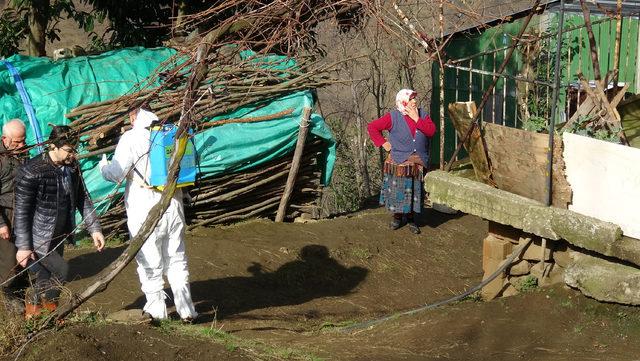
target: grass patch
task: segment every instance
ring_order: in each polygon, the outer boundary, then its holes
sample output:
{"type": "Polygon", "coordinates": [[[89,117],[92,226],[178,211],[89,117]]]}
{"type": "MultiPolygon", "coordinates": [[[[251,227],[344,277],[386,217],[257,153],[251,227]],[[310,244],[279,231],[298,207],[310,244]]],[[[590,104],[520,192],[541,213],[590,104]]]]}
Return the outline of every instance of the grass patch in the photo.
{"type": "Polygon", "coordinates": [[[350,252],[351,256],[364,260],[367,260],[373,257],[373,256],[369,249],[357,247],[355,247],[350,249],[350,252]]]}
{"type": "Polygon", "coordinates": [[[572,301],[568,299],[566,299],[560,303],[560,306],[566,308],[573,308],[575,307],[572,301]]]}
{"type": "MultiPolygon", "coordinates": [[[[7,356],[13,352],[17,347],[26,342],[28,334],[32,331],[33,325],[32,323],[31,327],[23,320],[22,315],[7,314],[3,309],[0,318],[0,323],[3,325],[0,328],[0,356],[7,356]]],[[[2,304],[0,307],[4,307],[2,304]]]]}
{"type": "Polygon", "coordinates": [[[223,345],[227,351],[232,352],[239,350],[255,356],[260,359],[264,358],[271,359],[282,359],[298,361],[322,361],[322,359],[310,353],[289,347],[280,347],[253,340],[244,339],[226,332],[222,330],[222,326],[218,328],[215,320],[209,328],[201,325],[186,325],[179,321],[163,321],[159,325],[163,332],[184,335],[212,341],[223,345]]]}
{"type": "Polygon", "coordinates": [[[482,302],[483,300],[480,291],[476,291],[476,292],[470,294],[459,301],[461,302],[482,302]]]}
{"type": "Polygon", "coordinates": [[[331,331],[356,324],[357,322],[353,320],[347,320],[343,321],[335,322],[327,321],[323,322],[319,327],[320,332],[321,331],[331,331]]]}
{"type": "MultiPolygon", "coordinates": [[[[83,233],[75,243],[75,248],[77,249],[94,248],[93,240],[90,236],[85,233],[83,233]]],[[[115,237],[110,237],[105,240],[105,247],[117,247],[122,245],[128,240],[122,236],[113,236],[115,237]]]]}
{"type": "Polygon", "coordinates": [[[514,286],[520,293],[530,292],[537,289],[538,287],[538,279],[534,276],[530,275],[517,282],[514,286]]]}

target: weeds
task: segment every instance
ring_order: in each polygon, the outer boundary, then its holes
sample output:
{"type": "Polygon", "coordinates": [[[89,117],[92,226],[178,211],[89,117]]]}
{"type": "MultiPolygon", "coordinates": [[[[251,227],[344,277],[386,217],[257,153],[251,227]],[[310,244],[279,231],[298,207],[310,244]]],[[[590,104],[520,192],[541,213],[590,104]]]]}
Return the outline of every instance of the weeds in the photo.
{"type": "MultiPolygon", "coordinates": [[[[105,239],[105,247],[115,247],[120,246],[125,243],[127,239],[121,236],[115,236],[105,239]]],[[[75,242],[75,246],[77,249],[92,248],[94,247],[93,243],[93,239],[86,235],[75,242]]]]}
{"type": "Polygon", "coordinates": [[[514,286],[520,293],[530,292],[538,288],[538,280],[535,276],[529,275],[515,284],[514,286]]]}
{"type": "Polygon", "coordinates": [[[480,292],[476,292],[472,293],[463,298],[460,302],[481,302],[482,300],[482,296],[480,292]]]}
{"type": "Polygon", "coordinates": [[[329,331],[349,326],[357,323],[356,321],[352,320],[344,320],[346,321],[334,322],[328,321],[324,322],[319,326],[319,330],[322,331],[329,331]]]}
{"type": "Polygon", "coordinates": [[[355,247],[350,250],[351,255],[355,257],[363,260],[367,260],[373,257],[372,253],[368,250],[369,249],[363,248],[355,247]]]}
{"type": "Polygon", "coordinates": [[[573,302],[570,300],[569,299],[562,301],[560,304],[561,307],[568,308],[573,308],[574,306],[573,302]]]}
{"type": "Polygon", "coordinates": [[[21,315],[9,314],[3,311],[0,317],[0,321],[2,325],[0,329],[0,355],[5,356],[13,351],[27,340],[28,335],[31,331],[30,329],[23,319],[21,315]]]}

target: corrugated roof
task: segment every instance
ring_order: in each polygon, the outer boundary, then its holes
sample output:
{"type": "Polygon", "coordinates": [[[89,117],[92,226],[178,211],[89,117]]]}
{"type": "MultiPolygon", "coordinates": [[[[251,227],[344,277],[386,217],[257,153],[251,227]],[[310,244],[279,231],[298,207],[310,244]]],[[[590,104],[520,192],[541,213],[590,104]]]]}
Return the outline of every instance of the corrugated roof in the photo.
{"type": "MultiPolygon", "coordinates": [[[[444,36],[456,33],[494,25],[501,22],[508,21],[525,16],[535,3],[533,0],[519,0],[509,1],[485,0],[487,1],[477,0],[466,1],[464,0],[456,0],[452,1],[448,1],[443,13],[447,22],[444,36]]],[[[541,1],[542,6],[555,2],[548,0],[541,1]]]]}
{"type": "MultiPolygon", "coordinates": [[[[493,26],[499,23],[525,17],[536,1],[528,0],[515,0],[510,2],[490,0],[486,1],[478,0],[467,1],[463,0],[448,1],[444,13],[448,23],[445,30],[445,36],[461,32],[493,26]]],[[[598,0],[596,5],[591,1],[585,1],[592,14],[602,14],[606,12],[615,13],[617,4],[617,0],[598,0]]],[[[640,13],[640,0],[623,0],[623,15],[638,17],[640,13]]],[[[565,0],[565,12],[582,12],[579,0],[565,0]]],[[[558,11],[560,7],[560,0],[542,0],[540,6],[545,6],[547,11],[558,11]]]]}
{"type": "MultiPolygon", "coordinates": [[[[598,0],[597,3],[600,6],[596,6],[591,0],[586,2],[592,14],[602,14],[607,11],[612,13],[616,12],[617,0],[598,0]]],[[[640,14],[640,0],[624,0],[622,3],[622,12],[624,16],[631,16],[638,17],[640,14]]],[[[565,1],[565,11],[572,12],[582,12],[579,0],[572,0],[570,1],[565,1]]],[[[550,9],[557,10],[560,6],[559,0],[550,6],[550,9]]]]}

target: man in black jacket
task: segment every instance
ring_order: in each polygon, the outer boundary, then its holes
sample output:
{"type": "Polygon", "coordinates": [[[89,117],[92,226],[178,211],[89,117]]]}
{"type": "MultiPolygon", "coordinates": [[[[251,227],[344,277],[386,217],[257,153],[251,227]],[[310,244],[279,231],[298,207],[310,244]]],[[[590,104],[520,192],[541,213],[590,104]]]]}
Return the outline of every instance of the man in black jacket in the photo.
{"type": "Polygon", "coordinates": [[[19,119],[12,119],[3,125],[0,146],[0,282],[5,283],[2,288],[5,298],[5,305],[9,311],[20,313],[24,310],[23,296],[22,294],[27,284],[26,276],[21,275],[15,279],[11,279],[16,272],[16,248],[11,237],[14,193],[14,181],[17,170],[22,162],[22,155],[25,151],[25,124],[19,119]]]}
{"type": "Polygon", "coordinates": [[[28,269],[34,285],[34,291],[26,305],[25,317],[30,318],[40,313],[41,307],[51,311],[55,310],[60,293],[59,286],[66,280],[68,265],[62,257],[65,241],[73,238],[75,211],[80,211],[97,250],[101,251],[104,247],[104,240],[98,219],[82,179],[75,157],[77,138],[68,126],[54,126],[49,138],[50,145],[48,151],[31,159],[21,166],[16,177],[14,221],[15,244],[18,250],[16,256],[17,262],[28,269]]]}

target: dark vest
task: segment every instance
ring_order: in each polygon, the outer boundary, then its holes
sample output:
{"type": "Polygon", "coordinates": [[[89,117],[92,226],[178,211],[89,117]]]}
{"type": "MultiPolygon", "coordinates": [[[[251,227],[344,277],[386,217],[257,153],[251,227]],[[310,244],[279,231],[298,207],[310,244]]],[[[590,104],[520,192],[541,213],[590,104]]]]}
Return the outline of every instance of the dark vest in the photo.
{"type": "MultiPolygon", "coordinates": [[[[429,157],[430,139],[423,133],[420,130],[416,130],[415,138],[413,137],[404,117],[397,109],[390,112],[392,120],[392,127],[389,133],[389,140],[392,146],[391,153],[392,160],[396,163],[402,163],[406,161],[412,153],[416,153],[421,159],[426,167],[429,163],[429,157]]],[[[419,113],[420,118],[427,116],[421,107],[419,113]]]]}

